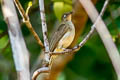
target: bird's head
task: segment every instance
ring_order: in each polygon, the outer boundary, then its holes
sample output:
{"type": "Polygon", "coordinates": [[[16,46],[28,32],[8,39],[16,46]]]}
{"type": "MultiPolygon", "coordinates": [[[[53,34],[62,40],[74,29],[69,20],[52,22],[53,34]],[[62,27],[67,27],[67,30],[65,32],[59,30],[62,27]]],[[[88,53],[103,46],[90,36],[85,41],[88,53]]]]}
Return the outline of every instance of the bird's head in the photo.
{"type": "Polygon", "coordinates": [[[73,12],[66,12],[68,13],[64,13],[62,17],[62,21],[71,21],[72,15],[73,12]]]}

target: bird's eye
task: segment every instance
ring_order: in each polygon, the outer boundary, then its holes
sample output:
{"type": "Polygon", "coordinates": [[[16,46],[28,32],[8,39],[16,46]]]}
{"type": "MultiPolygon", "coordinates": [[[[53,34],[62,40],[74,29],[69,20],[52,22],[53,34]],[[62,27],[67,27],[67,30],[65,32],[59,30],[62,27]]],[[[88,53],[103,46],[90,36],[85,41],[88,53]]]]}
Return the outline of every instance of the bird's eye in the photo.
{"type": "Polygon", "coordinates": [[[66,18],[66,15],[64,15],[64,18],[66,18]]]}

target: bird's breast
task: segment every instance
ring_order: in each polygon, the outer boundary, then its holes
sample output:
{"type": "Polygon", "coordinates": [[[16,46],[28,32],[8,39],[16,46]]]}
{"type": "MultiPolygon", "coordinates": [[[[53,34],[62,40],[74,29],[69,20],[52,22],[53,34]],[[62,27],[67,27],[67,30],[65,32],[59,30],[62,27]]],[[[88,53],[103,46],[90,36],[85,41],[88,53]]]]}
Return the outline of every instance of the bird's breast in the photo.
{"type": "Polygon", "coordinates": [[[75,35],[75,29],[73,24],[70,24],[68,25],[70,28],[64,35],[60,40],[58,44],[58,48],[66,48],[71,44],[74,39],[75,35]]]}

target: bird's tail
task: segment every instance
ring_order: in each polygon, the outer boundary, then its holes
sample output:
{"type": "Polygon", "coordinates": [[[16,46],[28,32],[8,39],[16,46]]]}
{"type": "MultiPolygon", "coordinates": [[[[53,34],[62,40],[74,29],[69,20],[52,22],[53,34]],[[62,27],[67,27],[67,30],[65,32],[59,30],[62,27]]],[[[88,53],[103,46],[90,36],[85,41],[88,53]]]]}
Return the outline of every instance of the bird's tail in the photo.
{"type": "MultiPolygon", "coordinates": [[[[56,62],[56,57],[57,59],[58,55],[52,55],[50,59],[50,63],[49,64],[50,70],[54,63],[54,65],[59,64],[54,62],[56,62]]],[[[54,52],[62,52],[64,50],[62,49],[55,49],[54,52]]]]}

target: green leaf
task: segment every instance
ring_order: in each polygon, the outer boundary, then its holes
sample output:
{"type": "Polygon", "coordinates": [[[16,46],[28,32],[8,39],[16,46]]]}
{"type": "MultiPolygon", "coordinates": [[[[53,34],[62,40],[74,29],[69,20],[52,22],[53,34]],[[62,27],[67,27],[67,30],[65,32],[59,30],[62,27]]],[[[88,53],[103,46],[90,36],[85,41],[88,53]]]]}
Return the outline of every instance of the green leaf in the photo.
{"type": "Polygon", "coordinates": [[[72,11],[72,5],[64,3],[65,2],[54,2],[54,5],[53,6],[55,14],[59,21],[61,21],[61,16],[66,12],[72,11]]]}
{"type": "Polygon", "coordinates": [[[1,38],[0,41],[0,50],[6,46],[8,42],[8,36],[5,36],[1,38]]]}

